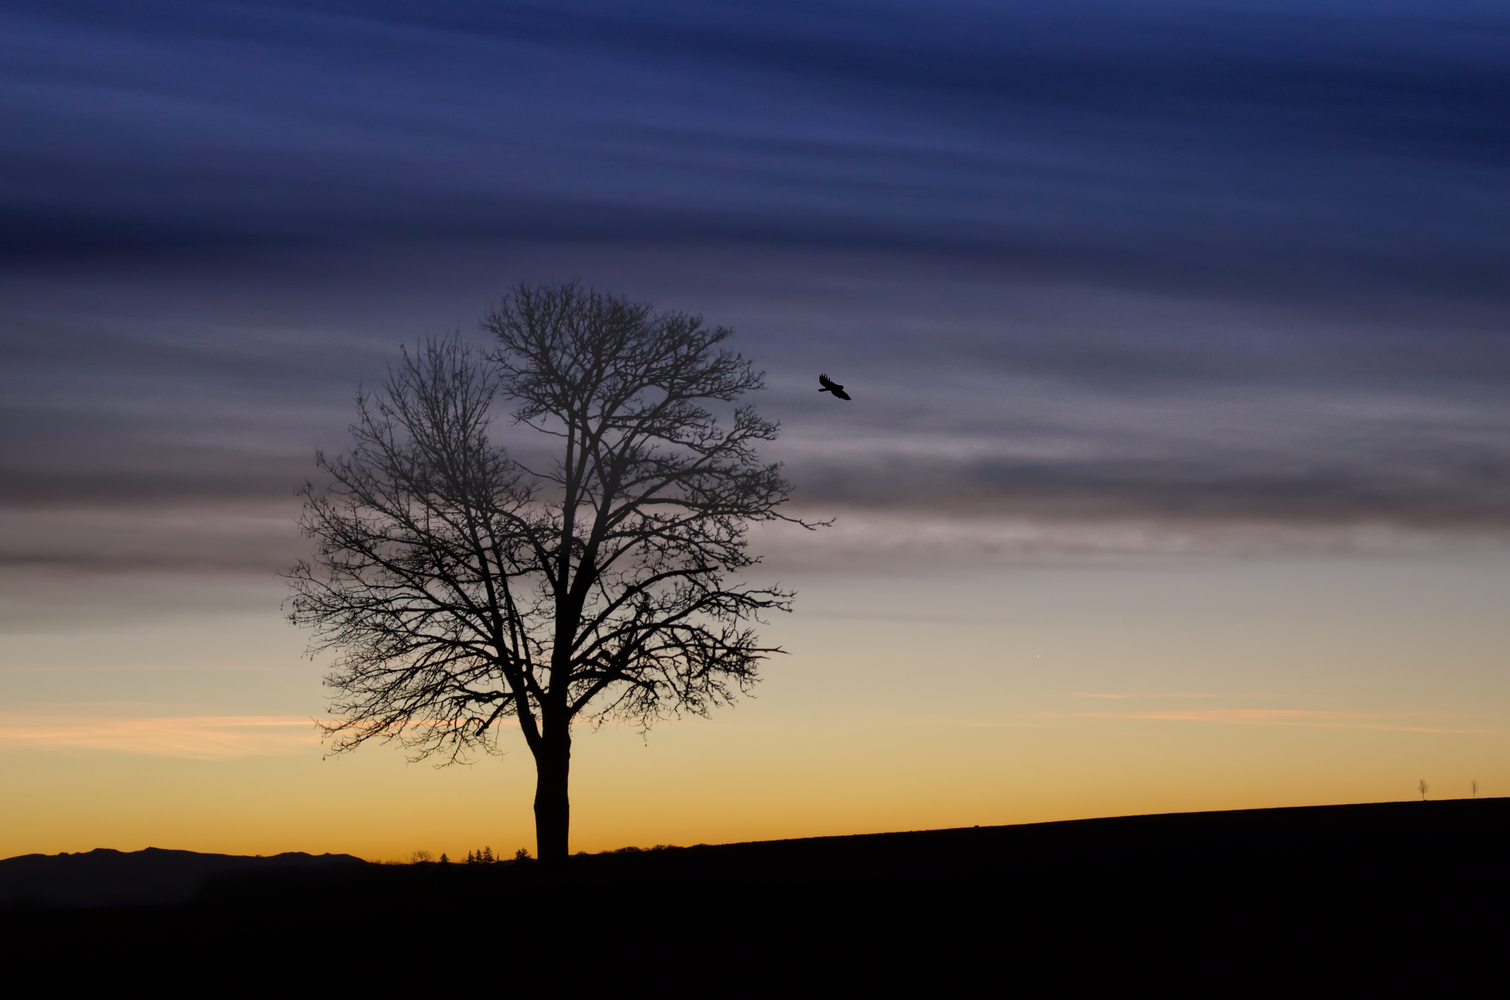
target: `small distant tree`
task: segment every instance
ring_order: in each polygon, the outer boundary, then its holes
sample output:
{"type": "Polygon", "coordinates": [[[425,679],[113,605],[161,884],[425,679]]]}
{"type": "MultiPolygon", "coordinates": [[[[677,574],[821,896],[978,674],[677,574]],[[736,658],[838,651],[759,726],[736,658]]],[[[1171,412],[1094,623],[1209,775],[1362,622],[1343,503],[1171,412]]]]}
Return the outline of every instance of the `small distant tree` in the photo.
{"type": "Polygon", "coordinates": [[[1423,779],[1418,780],[1418,790],[1423,801],[1425,801],[1429,787],[1428,783],[1423,779]]]}
{"type": "Polygon", "coordinates": [[[431,863],[434,859],[433,854],[426,850],[415,850],[412,854],[410,859],[411,863],[431,863]]]}
{"type": "Polygon", "coordinates": [[[768,609],[789,610],[792,593],[730,581],[756,561],[746,551],[747,524],[778,519],[789,490],[776,465],[760,463],[754,446],[777,437],[777,426],[736,401],[764,384],[748,360],[721,347],[732,331],[692,317],[571,285],[516,288],[482,324],[496,340],[494,351],[481,357],[454,340],[427,343],[396,366],[382,392],[359,398],[350,455],[317,461],[332,482],[328,488],[305,487],[302,526],[318,553],[291,572],[293,622],[316,630],[311,652],[329,649],[341,654],[326,683],[337,691],[329,733],[340,752],[374,739],[399,741],[419,758],[465,759],[472,750],[494,751],[500,726],[516,722],[538,771],[534,807],[539,858],[551,864],[568,856],[570,757],[574,722],[620,718],[647,727],[656,719],[686,713],[701,715],[751,689],[761,660],[780,649],[763,645],[752,627],[768,609]],[[549,457],[526,466],[489,439],[496,403],[511,403],[513,422],[550,445],[549,457]]]}
{"type": "Polygon", "coordinates": [[[530,852],[527,848],[522,847],[516,850],[513,860],[517,862],[525,861],[525,862],[534,860],[530,852]]]}
{"type": "Polygon", "coordinates": [[[1471,783],[1471,797],[1476,798],[1478,785],[1476,779],[1473,779],[1471,783]]]}
{"type": "Polygon", "coordinates": [[[439,859],[439,863],[444,864],[450,864],[449,860],[448,855],[443,851],[439,859]]]}

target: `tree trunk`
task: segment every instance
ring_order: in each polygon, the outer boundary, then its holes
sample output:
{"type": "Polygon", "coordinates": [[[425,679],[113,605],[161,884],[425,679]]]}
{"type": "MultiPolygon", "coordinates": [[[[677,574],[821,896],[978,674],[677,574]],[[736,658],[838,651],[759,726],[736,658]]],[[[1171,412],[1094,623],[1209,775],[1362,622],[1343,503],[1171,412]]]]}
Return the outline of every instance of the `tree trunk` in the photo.
{"type": "Polygon", "coordinates": [[[563,726],[558,733],[546,733],[536,757],[537,771],[537,790],[534,802],[538,858],[543,862],[557,865],[568,857],[568,841],[570,814],[568,789],[571,743],[569,731],[563,726]]]}

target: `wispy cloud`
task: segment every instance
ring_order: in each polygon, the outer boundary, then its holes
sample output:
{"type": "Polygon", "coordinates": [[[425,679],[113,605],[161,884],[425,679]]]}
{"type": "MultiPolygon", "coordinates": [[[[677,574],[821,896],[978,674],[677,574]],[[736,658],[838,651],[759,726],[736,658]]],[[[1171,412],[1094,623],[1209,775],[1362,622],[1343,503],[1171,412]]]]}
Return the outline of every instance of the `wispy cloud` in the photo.
{"type": "Polygon", "coordinates": [[[1227,694],[1207,692],[1126,692],[1122,693],[1073,691],[1067,693],[1074,697],[1117,700],[1169,698],[1184,699],[1214,699],[1251,698],[1272,697],[1272,695],[1254,694],[1227,694]]]}
{"type": "MultiPolygon", "coordinates": [[[[1195,709],[1159,708],[1112,711],[1035,710],[996,716],[962,716],[931,714],[900,717],[893,722],[907,726],[983,729],[1057,728],[1070,720],[1184,724],[1201,723],[1232,726],[1334,728],[1449,734],[1504,733],[1501,728],[1479,724],[1459,713],[1381,712],[1315,709],[1215,707],[1195,709]]],[[[1147,697],[1176,698],[1234,697],[1230,696],[1168,694],[1155,696],[1075,693],[1079,697],[1124,701],[1147,697]]]]}
{"type": "Polygon", "coordinates": [[[1117,720],[1210,723],[1232,725],[1367,729],[1432,733],[1469,733],[1500,732],[1496,729],[1464,725],[1453,716],[1445,714],[1391,713],[1296,709],[1211,708],[1207,709],[1152,709],[1148,710],[1051,713],[1069,717],[1117,720]]]}
{"type": "Polygon", "coordinates": [[[320,752],[320,736],[315,722],[307,716],[205,716],[120,719],[116,718],[32,717],[16,716],[0,717],[0,748],[70,749],[204,759],[270,756],[320,752]]]}
{"type": "Polygon", "coordinates": [[[1291,700],[1271,693],[1169,692],[1077,692],[1066,692],[1068,697],[1125,703],[1127,707],[1114,710],[1045,711],[1038,714],[1047,717],[1257,726],[1283,726],[1375,729],[1397,731],[1457,733],[1500,731],[1475,725],[1459,713],[1404,711],[1370,711],[1284,707],[1247,707],[1229,703],[1258,700],[1271,702],[1291,700]],[[1219,702],[1213,706],[1183,707],[1177,703],[1192,701],[1219,702]],[[1138,702],[1151,707],[1136,707],[1138,702]],[[1160,703],[1174,701],[1175,706],[1160,703]]]}

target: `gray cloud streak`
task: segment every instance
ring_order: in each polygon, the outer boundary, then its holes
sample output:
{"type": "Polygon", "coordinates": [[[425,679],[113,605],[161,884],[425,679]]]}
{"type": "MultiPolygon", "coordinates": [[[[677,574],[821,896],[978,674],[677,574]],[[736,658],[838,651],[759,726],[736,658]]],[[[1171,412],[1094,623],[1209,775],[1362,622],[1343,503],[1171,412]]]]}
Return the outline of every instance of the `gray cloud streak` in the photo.
{"type": "MultiPolygon", "coordinates": [[[[963,268],[934,258],[832,253],[796,255],[741,247],[631,250],[621,245],[392,246],[384,255],[333,260],[323,252],[243,261],[218,272],[215,292],[169,258],[115,279],[84,268],[67,278],[11,277],[12,317],[3,333],[15,361],[0,378],[8,402],[0,409],[0,505],[11,508],[165,509],[284,502],[313,471],[313,449],[341,450],[357,384],[376,385],[398,345],[475,319],[502,288],[495,274],[578,274],[737,326],[737,345],[771,368],[771,389],[759,405],[786,426],[772,456],[787,462],[805,510],[894,510],[1042,519],[1271,520],[1295,524],[1370,521],[1471,530],[1504,524],[1510,415],[1496,387],[1507,358],[1474,310],[1459,310],[1434,338],[1424,318],[1344,317],[1032,282],[977,262],[963,268]],[[858,398],[845,407],[814,393],[820,368],[846,380],[858,398]],[[249,304],[281,303],[271,314],[247,316],[249,304]],[[91,287],[91,302],[66,293],[91,287]]],[[[527,447],[502,421],[499,436],[527,447]]]]}

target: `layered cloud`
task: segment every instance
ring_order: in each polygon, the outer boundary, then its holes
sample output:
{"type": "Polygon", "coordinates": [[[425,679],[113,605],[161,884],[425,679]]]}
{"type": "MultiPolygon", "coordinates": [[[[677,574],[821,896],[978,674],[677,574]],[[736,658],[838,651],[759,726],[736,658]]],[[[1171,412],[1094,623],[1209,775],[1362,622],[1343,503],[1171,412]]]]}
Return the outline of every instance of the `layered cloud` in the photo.
{"type": "Polygon", "coordinates": [[[1471,0],[1435,5],[1094,3],[1052,9],[1039,4],[666,3],[392,3],[110,4],[79,1],[8,8],[3,96],[9,106],[3,232],[12,252],[261,238],[346,239],[385,235],[772,238],[996,250],[1037,271],[1126,284],[1336,295],[1341,289],[1414,290],[1503,299],[1507,197],[1501,165],[1510,137],[1504,9],[1471,0]]]}
{"type": "Polygon", "coordinates": [[[907,560],[995,553],[1382,544],[1429,535],[1503,535],[1510,506],[1510,347],[1504,327],[1509,196],[1500,166],[1510,145],[1510,20],[1497,5],[1231,4],[740,4],[180,3],[131,4],[12,4],[0,18],[0,92],[9,125],[0,142],[0,421],[0,562],[14,572],[176,570],[270,574],[299,554],[292,493],[313,470],[313,449],[340,450],[355,390],[378,383],[398,344],[473,324],[512,281],[577,279],[734,325],[737,345],[771,370],[761,409],[784,424],[770,457],[785,462],[803,516],[841,518],[837,529],[787,547],[907,560]],[[820,369],[851,386],[853,405],[815,394],[820,369]]]}

